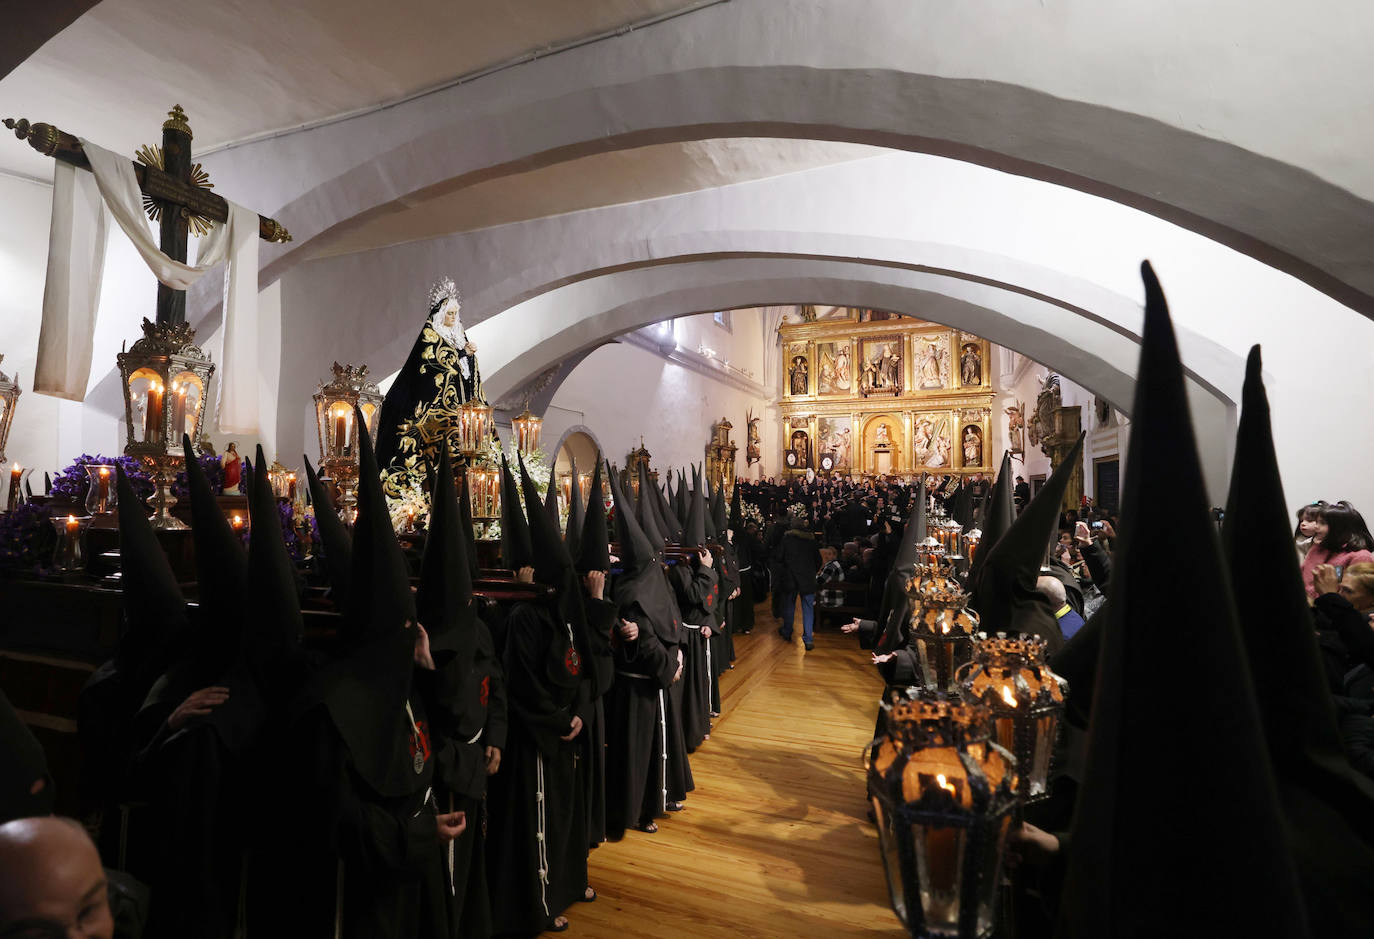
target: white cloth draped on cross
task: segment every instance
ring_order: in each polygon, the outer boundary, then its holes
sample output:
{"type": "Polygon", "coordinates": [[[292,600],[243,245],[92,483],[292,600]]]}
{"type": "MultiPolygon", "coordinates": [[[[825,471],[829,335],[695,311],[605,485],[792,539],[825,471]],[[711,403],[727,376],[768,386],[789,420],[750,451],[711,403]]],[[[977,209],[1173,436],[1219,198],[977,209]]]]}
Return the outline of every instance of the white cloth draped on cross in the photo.
{"type": "Polygon", "coordinates": [[[34,391],[75,401],[84,400],[90,375],[93,343],[102,278],[107,226],[106,207],[160,282],[176,290],[186,290],[217,264],[227,261],[224,290],[222,348],[220,355],[217,428],[224,433],[256,434],[258,425],[258,382],[255,366],[258,338],[257,284],[259,219],[257,213],[230,202],[228,223],[217,224],[201,242],[195,266],[176,261],[160,251],[143,210],[143,199],[131,161],[83,139],[81,143],[93,171],[89,174],[59,160],[54,165],[54,189],[50,241],[34,391]]]}

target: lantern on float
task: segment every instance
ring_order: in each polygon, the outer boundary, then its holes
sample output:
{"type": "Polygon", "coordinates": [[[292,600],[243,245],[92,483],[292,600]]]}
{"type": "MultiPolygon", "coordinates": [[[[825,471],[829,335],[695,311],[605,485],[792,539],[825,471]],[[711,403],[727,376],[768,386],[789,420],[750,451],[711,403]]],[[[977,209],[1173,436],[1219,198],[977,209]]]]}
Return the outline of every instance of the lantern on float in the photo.
{"type": "Polygon", "coordinates": [[[184,529],[188,526],[170,514],[176,501],[171,489],[184,459],[182,434],[194,441],[200,440],[207,392],[215,366],[194,342],[195,330],[187,323],[156,323],[143,319],[143,337],[116,356],[123,389],[126,430],[125,454],[138,459],[151,468],[155,489],[148,503],[154,510],[150,521],[156,529],[184,529]]]}
{"type": "Polygon", "coordinates": [[[911,936],[929,939],[986,939],[997,927],[998,889],[1007,838],[1012,825],[1018,783],[1015,758],[993,740],[986,709],[911,690],[884,707],[886,729],[871,745],[865,760],[891,905],[911,936]]]}
{"type": "Polygon", "coordinates": [[[907,590],[912,602],[913,613],[910,626],[910,641],[916,652],[917,670],[923,686],[928,689],[954,693],[958,690],[957,675],[959,668],[972,659],[974,642],[979,628],[979,616],[967,607],[968,596],[961,587],[952,570],[937,563],[920,568],[908,584],[907,590]]]}
{"type": "Polygon", "coordinates": [[[323,474],[332,481],[340,514],[347,523],[351,523],[356,515],[356,490],[358,475],[358,441],[354,412],[355,407],[362,413],[368,433],[374,436],[383,396],[368,376],[368,365],[343,365],[333,362],[331,380],[321,383],[313,398],[315,403],[323,474]]]}
{"type": "Polygon", "coordinates": [[[1052,672],[1046,663],[1046,641],[1039,636],[1010,638],[1000,632],[995,638],[980,637],[975,647],[973,658],[960,672],[959,687],[962,701],[984,705],[989,710],[998,743],[1016,756],[1021,771],[1019,794],[1025,802],[1036,802],[1049,797],[1053,754],[1060,728],[1068,687],[1066,680],[1052,672]]]}

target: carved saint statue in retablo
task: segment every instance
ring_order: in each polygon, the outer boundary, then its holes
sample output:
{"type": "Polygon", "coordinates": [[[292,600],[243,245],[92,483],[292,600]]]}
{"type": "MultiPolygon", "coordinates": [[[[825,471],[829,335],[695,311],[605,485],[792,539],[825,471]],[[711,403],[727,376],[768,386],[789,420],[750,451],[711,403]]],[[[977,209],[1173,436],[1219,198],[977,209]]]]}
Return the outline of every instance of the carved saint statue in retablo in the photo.
{"type": "Polygon", "coordinates": [[[388,496],[397,497],[418,482],[427,492],[431,468],[437,465],[439,446],[449,438],[464,403],[474,400],[485,403],[475,346],[468,338],[461,321],[461,297],[454,282],[446,278],[430,288],[427,319],[405,365],[386,395],[380,415],[376,451],[383,478],[383,487],[388,496]]]}

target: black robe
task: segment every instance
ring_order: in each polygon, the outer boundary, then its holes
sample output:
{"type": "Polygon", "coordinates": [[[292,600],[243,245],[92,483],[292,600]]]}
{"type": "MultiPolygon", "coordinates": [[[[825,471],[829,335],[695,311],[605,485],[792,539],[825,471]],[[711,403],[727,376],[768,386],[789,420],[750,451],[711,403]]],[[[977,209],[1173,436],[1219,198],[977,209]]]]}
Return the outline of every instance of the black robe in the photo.
{"type": "Polygon", "coordinates": [[[615,607],[610,601],[587,598],[585,604],[588,621],[589,660],[584,673],[587,680],[590,700],[583,734],[585,753],[580,762],[586,794],[587,833],[589,847],[593,848],[608,838],[606,816],[606,725],[605,698],[614,682],[615,666],[610,641],[611,630],[615,627],[615,607]]]}
{"type": "Polygon", "coordinates": [[[741,535],[732,547],[736,554],[739,595],[733,600],[728,601],[727,619],[730,641],[731,661],[735,659],[733,636],[751,632],[754,625],[754,584],[751,540],[747,536],[741,535]]]}
{"type": "Polygon", "coordinates": [[[740,585],[740,578],[737,559],[733,545],[726,544],[722,553],[716,560],[720,583],[715,605],[718,621],[718,629],[713,633],[712,662],[713,669],[712,692],[712,711],[718,713],[722,710],[719,688],[719,678],[735,659],[732,636],[734,627],[730,617],[730,609],[734,602],[728,599],[740,585]]]}
{"type": "Polygon", "coordinates": [[[564,627],[544,604],[520,603],[512,608],[506,622],[504,662],[509,696],[510,725],[500,771],[489,780],[487,866],[493,905],[493,927],[497,934],[535,935],[583,895],[587,884],[587,820],[582,776],[578,765],[585,746],[580,734],[570,742],[559,739],[569,733],[574,716],[581,717],[585,728],[589,697],[581,662],[564,627]]]}
{"type": "Polygon", "coordinates": [[[681,718],[685,749],[693,752],[710,732],[711,693],[713,668],[711,640],[703,634],[703,627],[709,627],[714,633],[718,626],[715,611],[719,589],[716,570],[684,561],[671,568],[667,576],[682,614],[684,662],[681,693],[682,707],[681,718]]]}
{"type": "Polygon", "coordinates": [[[621,838],[628,827],[643,827],[665,811],[666,789],[666,700],[677,666],[676,649],[670,652],[656,636],[646,614],[638,608],[622,614],[640,627],[637,639],[614,645],[615,679],[606,700],[606,835],[613,840],[621,838]]]}

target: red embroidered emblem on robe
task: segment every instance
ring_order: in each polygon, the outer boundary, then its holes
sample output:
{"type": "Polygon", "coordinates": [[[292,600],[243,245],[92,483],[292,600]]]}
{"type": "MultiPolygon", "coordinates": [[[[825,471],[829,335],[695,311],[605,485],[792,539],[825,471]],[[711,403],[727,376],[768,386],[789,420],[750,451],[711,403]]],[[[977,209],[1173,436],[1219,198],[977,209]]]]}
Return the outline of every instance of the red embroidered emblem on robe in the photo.
{"type": "Polygon", "coordinates": [[[482,707],[487,707],[490,695],[490,675],[482,677],[479,689],[479,702],[482,707]]]}
{"type": "MultiPolygon", "coordinates": [[[[432,751],[426,721],[416,721],[415,726],[418,733],[418,745],[426,761],[431,757],[432,751]]],[[[412,733],[410,741],[410,754],[413,758],[417,752],[417,736],[412,733]]]]}
{"type": "Polygon", "coordinates": [[[580,658],[575,648],[570,647],[565,655],[565,667],[570,675],[575,676],[580,675],[580,658]]]}

